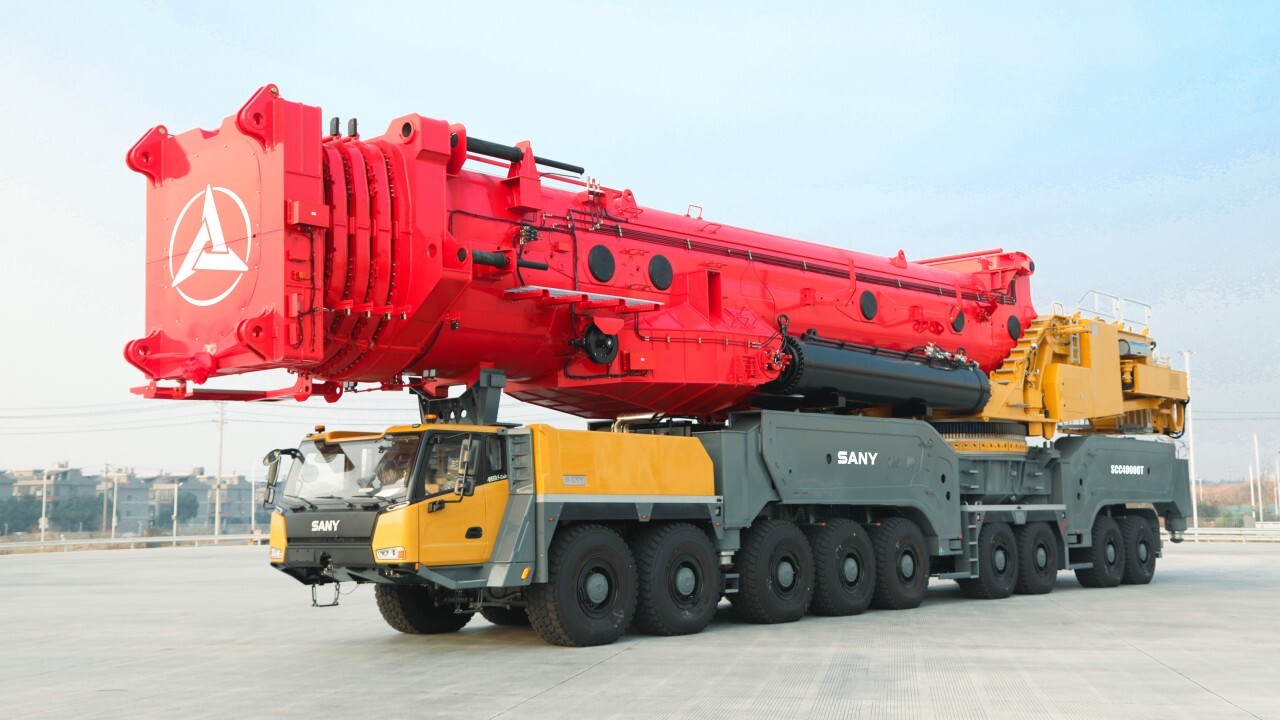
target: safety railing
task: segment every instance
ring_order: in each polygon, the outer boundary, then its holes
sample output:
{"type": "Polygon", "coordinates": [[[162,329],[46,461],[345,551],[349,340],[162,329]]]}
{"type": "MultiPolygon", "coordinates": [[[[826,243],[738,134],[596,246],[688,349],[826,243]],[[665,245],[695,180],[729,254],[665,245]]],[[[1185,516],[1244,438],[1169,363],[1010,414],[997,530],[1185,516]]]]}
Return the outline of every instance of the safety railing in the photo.
{"type": "Polygon", "coordinates": [[[1152,309],[1149,304],[1090,289],[1077,303],[1077,310],[1083,313],[1094,315],[1103,319],[1119,322],[1141,329],[1149,328],[1152,309]]]}
{"type": "Polygon", "coordinates": [[[16,542],[0,542],[0,555],[15,552],[52,552],[78,550],[118,548],[137,548],[163,546],[205,546],[221,544],[265,544],[268,538],[265,534],[239,534],[233,535],[158,536],[56,540],[52,539],[16,542]]]}
{"type": "MultiPolygon", "coordinates": [[[[1274,543],[1280,543],[1280,527],[1256,527],[1252,528],[1191,528],[1184,532],[1184,541],[1193,542],[1227,542],[1246,543],[1251,542],[1274,543]]],[[[1163,538],[1168,539],[1167,532],[1163,538]]]]}
{"type": "MultiPolygon", "coordinates": [[[[266,545],[268,537],[264,534],[225,535],[165,536],[32,541],[14,542],[0,542],[0,555],[16,552],[65,552],[73,550],[120,548],[135,548],[170,546],[203,546],[235,544],[266,545]]],[[[1248,528],[1191,528],[1184,532],[1184,540],[1190,542],[1280,543],[1280,526],[1248,528]]],[[[1162,530],[1163,539],[1168,540],[1168,534],[1162,530]]]]}

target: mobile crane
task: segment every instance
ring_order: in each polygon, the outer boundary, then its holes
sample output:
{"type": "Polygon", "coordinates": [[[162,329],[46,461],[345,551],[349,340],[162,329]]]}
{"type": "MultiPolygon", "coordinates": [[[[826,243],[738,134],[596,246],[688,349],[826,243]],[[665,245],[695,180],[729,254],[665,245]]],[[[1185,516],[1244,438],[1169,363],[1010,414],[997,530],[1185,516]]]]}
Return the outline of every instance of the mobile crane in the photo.
{"type": "Polygon", "coordinates": [[[530,624],[550,643],[577,646],[611,643],[630,627],[658,636],[699,632],[724,597],[747,622],[774,623],[920,605],[931,577],[955,579],[966,595],[989,599],[1049,592],[1064,568],[1092,588],[1150,582],[1161,550],[1160,522],[1179,541],[1190,504],[1187,466],[1167,439],[1183,431],[1187,378],[1161,358],[1146,330],[1086,314],[1036,313],[1030,298],[1031,258],[999,249],[917,261],[830,248],[703,220],[700,208],[678,215],[640,206],[631,191],[602,186],[576,165],[536,156],[528,142],[506,145],[470,137],[465,126],[408,114],[371,140],[333,118],[325,135],[320,108],[286,100],[269,84],[215,130],[150,130],[127,152],[127,165],[147,178],[147,334],[127,344],[124,357],[149,379],[134,392],[149,398],[262,401],[319,395],[332,402],[363,384],[418,396],[419,421],[372,434],[317,429],[297,447],[269,452],[270,563],[308,586],[372,582],[383,618],[403,633],[458,631],[477,612],[496,624],[530,624]],[[497,409],[502,393],[590,420],[588,431],[502,423],[497,409]],[[283,368],[297,376],[292,386],[267,391],[200,388],[209,378],[283,368]]]}

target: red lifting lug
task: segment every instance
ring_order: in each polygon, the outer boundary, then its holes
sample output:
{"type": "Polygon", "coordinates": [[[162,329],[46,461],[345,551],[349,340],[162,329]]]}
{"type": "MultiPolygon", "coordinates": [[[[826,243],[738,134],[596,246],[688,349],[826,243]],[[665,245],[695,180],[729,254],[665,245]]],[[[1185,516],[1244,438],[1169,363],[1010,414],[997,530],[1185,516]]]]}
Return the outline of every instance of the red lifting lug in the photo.
{"type": "Polygon", "coordinates": [[[516,213],[536,212],[542,209],[542,190],[540,177],[529,141],[521,141],[515,145],[523,154],[523,160],[511,164],[507,179],[502,182],[511,188],[511,199],[509,210],[516,213]]]}
{"type": "Polygon", "coordinates": [[[267,150],[275,145],[275,132],[274,115],[275,103],[279,96],[278,88],[272,83],[259,89],[239,111],[236,116],[236,126],[243,134],[255,138],[267,150]]]}
{"type": "Polygon", "coordinates": [[[190,168],[187,158],[173,136],[169,134],[164,126],[157,126],[143,135],[126,154],[126,163],[129,168],[148,177],[154,185],[160,185],[165,181],[186,175],[190,168]]]}

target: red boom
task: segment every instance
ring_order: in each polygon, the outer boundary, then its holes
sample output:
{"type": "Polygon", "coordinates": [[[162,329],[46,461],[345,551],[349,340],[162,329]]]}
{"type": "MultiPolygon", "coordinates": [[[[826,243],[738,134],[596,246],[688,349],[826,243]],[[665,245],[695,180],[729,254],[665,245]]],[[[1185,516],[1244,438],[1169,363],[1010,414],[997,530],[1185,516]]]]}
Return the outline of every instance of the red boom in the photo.
{"type": "Polygon", "coordinates": [[[320,109],[282,99],[267,85],[218,128],[171,135],[161,126],[150,131],[127,153],[129,167],[147,176],[147,335],[127,345],[125,357],[152,381],[139,391],[150,396],[260,399],[276,395],[340,394],[345,382],[373,382],[393,389],[435,375],[430,389],[472,381],[483,367],[502,369],[516,398],[595,419],[640,411],[706,415],[748,402],[786,366],[779,327],[864,346],[910,352],[929,345],[965,354],[988,372],[999,365],[1034,316],[1028,282],[1034,266],[1024,254],[995,251],[915,262],[831,248],[640,207],[629,190],[614,190],[538,168],[569,166],[535,157],[527,141],[508,147],[467,138],[465,127],[412,114],[399,118],[377,139],[323,135],[320,109]],[[300,375],[299,385],[279,393],[195,391],[208,377],[284,367],[300,375]],[[480,172],[476,162],[497,167],[499,174],[480,172]]]}

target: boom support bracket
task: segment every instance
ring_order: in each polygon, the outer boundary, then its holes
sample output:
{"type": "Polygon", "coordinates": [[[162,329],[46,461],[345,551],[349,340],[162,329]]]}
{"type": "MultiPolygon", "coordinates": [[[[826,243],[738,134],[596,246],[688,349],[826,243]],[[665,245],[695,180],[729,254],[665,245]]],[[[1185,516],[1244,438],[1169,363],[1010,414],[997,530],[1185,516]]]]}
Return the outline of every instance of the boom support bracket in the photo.
{"type": "Polygon", "coordinates": [[[421,418],[424,423],[429,421],[429,416],[435,416],[430,422],[450,424],[498,425],[498,412],[503,389],[506,385],[506,377],[504,371],[493,369],[480,369],[478,379],[458,398],[440,398],[432,397],[419,387],[412,387],[413,391],[418,397],[421,418]]]}

